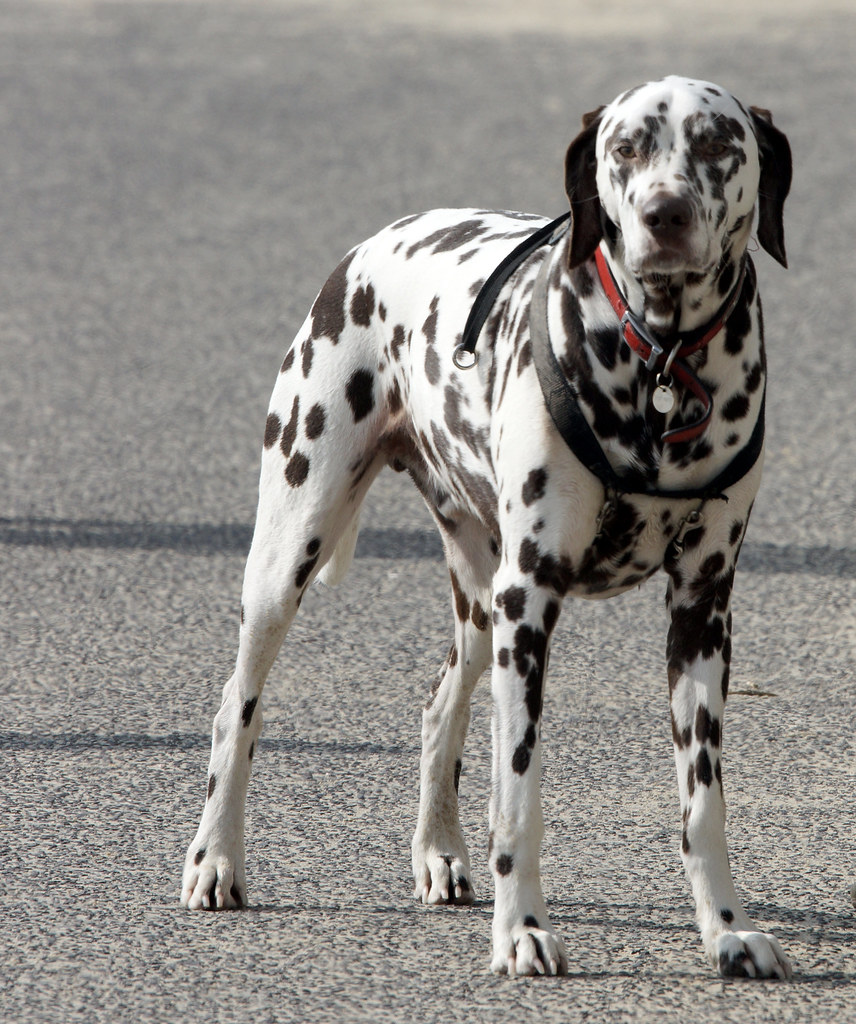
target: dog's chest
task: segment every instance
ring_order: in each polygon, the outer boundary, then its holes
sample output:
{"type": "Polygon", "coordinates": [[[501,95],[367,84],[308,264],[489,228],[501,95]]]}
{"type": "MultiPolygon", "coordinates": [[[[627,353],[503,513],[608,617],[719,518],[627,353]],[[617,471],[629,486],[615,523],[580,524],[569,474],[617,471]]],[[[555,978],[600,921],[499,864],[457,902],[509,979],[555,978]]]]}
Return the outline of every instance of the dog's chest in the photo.
{"type": "Polygon", "coordinates": [[[609,597],[638,585],[651,576],[663,565],[669,545],[681,528],[683,519],[688,510],[688,502],[671,502],[625,496],[606,498],[596,524],[596,535],[577,562],[571,565],[569,595],[590,598],[609,597]]]}

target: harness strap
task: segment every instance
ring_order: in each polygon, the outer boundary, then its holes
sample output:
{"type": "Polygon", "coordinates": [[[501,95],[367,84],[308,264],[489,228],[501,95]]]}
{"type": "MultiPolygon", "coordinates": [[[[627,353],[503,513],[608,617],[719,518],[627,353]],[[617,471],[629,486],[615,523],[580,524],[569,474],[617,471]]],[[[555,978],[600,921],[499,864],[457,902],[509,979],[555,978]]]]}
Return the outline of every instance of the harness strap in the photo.
{"type": "Polygon", "coordinates": [[[731,462],[704,487],[688,489],[639,488],[616,472],[606,457],[595,434],[582,412],[570,383],[560,367],[549,339],[547,319],[547,299],[548,281],[552,262],[549,253],[544,259],[536,281],[530,308],[530,332],[533,360],[545,402],[556,427],[565,442],[578,460],[599,479],[605,488],[619,494],[639,494],[655,498],[678,499],[727,500],[726,490],[745,476],[755,464],[762,450],[764,438],[765,396],[751,437],[731,462]]]}
{"type": "Polygon", "coordinates": [[[529,255],[545,244],[554,244],[563,232],[559,233],[558,229],[563,227],[570,218],[570,211],[537,230],[511,251],[500,263],[489,276],[482,287],[470,311],[464,329],[461,342],[454,351],[453,360],[459,368],[466,369],[474,365],[477,359],[475,349],[481,329],[503,286],[511,275],[529,255]]]}

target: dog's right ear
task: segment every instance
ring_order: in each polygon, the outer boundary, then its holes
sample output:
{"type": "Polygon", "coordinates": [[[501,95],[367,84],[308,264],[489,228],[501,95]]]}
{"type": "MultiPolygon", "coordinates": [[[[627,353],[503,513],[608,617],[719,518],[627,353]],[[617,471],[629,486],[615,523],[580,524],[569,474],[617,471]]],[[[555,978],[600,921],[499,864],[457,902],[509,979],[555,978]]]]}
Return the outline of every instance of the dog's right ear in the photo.
{"type": "Polygon", "coordinates": [[[596,180],[596,138],[603,106],[583,116],[582,130],[571,143],[567,151],[565,162],[565,186],[571,209],[571,223],[569,247],[569,265],[571,269],[583,263],[592,256],[602,236],[602,227],[600,215],[600,204],[596,180]]]}

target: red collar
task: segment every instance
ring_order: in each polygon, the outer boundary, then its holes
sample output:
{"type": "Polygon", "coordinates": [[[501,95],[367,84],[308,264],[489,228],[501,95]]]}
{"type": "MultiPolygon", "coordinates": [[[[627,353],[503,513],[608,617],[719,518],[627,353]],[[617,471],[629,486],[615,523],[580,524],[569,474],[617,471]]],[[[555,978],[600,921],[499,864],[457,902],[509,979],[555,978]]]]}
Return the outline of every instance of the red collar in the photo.
{"type": "Polygon", "coordinates": [[[672,443],[691,440],[699,436],[707,427],[711,416],[713,404],[709,391],[681,360],[705,347],[723,328],[734,310],[742,293],[747,264],[743,263],[738,281],[730,296],[713,321],[697,330],[675,335],[666,348],[630,310],[599,247],[595,251],[595,259],[600,281],[604,291],[621,323],[623,339],[649,370],[663,368],[669,359],[669,370],[703,404],[703,417],[688,425],[667,431],[661,436],[664,442],[672,443]]]}

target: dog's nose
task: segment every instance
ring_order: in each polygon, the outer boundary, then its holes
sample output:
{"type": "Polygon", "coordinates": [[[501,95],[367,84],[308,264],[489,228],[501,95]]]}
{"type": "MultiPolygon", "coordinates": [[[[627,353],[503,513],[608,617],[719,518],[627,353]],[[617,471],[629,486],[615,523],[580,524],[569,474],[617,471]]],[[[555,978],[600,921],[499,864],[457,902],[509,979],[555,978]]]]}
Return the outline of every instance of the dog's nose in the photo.
{"type": "Polygon", "coordinates": [[[641,214],[643,223],[653,234],[680,234],[692,224],[693,218],[693,207],[689,200],[681,196],[663,192],[659,192],[646,201],[642,208],[641,214]]]}

